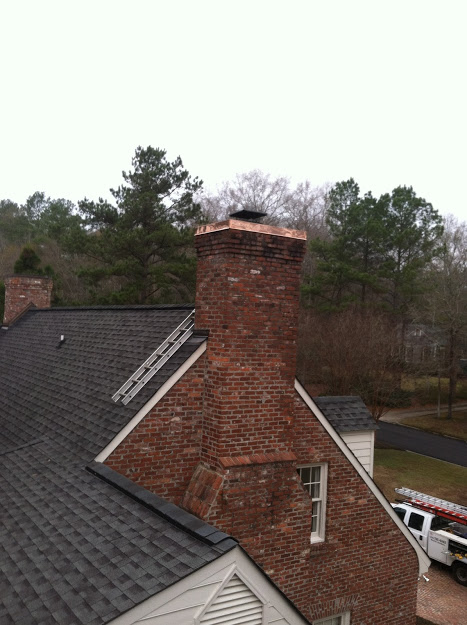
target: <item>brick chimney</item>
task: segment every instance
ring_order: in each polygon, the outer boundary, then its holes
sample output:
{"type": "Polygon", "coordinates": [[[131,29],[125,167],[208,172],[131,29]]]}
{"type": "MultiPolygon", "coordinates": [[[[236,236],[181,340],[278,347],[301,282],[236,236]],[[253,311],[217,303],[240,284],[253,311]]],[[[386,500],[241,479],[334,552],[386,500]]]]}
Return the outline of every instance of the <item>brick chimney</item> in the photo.
{"type": "Polygon", "coordinates": [[[195,240],[198,256],[196,310],[195,325],[198,330],[209,330],[204,375],[204,393],[200,459],[180,504],[193,513],[236,537],[252,557],[271,574],[277,568],[279,555],[287,552],[287,559],[308,548],[311,501],[301,485],[296,469],[297,459],[293,450],[294,436],[294,391],[301,263],[305,252],[306,236],[303,232],[237,220],[228,220],[217,224],[199,227],[195,240]]]}
{"type": "Polygon", "coordinates": [[[31,304],[35,305],[38,308],[50,308],[51,302],[51,296],[53,283],[52,278],[41,276],[13,275],[5,278],[5,306],[3,324],[8,325],[31,304]]]}
{"type": "Polygon", "coordinates": [[[290,450],[290,430],[296,366],[296,348],[299,302],[300,272],[306,244],[306,236],[304,232],[233,219],[198,228],[195,240],[198,259],[195,327],[209,331],[205,385],[204,420],[201,460],[213,468],[218,467],[222,458],[265,453],[285,452],[290,450]]]}

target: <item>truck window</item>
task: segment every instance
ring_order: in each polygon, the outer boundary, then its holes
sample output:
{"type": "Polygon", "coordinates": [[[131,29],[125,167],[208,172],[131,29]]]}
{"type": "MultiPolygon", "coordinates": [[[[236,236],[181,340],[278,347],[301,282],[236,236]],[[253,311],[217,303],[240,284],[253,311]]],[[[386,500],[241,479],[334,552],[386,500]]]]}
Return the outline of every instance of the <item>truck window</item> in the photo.
{"type": "Polygon", "coordinates": [[[404,521],[405,513],[406,515],[406,510],[402,508],[396,507],[395,506],[394,510],[401,520],[404,521]]]}
{"type": "Polygon", "coordinates": [[[409,519],[408,526],[410,528],[418,531],[422,531],[424,521],[425,517],[419,514],[412,512],[409,519]]]}
{"type": "Polygon", "coordinates": [[[431,530],[437,530],[444,529],[448,527],[448,523],[447,519],[440,517],[435,517],[432,519],[431,526],[431,530]]]}

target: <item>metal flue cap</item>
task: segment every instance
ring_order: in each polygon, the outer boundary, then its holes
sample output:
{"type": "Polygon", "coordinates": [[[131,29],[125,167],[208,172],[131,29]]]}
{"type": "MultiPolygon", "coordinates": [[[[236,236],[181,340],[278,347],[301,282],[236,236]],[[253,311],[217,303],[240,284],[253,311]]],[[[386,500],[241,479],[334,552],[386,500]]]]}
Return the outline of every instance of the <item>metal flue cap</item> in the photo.
{"type": "Polygon", "coordinates": [[[251,222],[260,223],[263,217],[267,216],[267,213],[246,209],[241,210],[230,214],[230,218],[251,222]]]}

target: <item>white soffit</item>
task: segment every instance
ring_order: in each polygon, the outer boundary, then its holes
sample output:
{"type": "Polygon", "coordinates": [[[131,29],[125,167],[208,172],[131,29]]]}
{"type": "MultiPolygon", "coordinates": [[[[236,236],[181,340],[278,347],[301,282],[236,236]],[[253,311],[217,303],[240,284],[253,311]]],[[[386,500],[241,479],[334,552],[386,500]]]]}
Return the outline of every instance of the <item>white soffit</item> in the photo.
{"type": "Polygon", "coordinates": [[[427,572],[431,562],[412,534],[403,523],[362,465],[355,457],[343,440],[334,429],[310,396],[297,379],[295,381],[295,389],[306,404],[314,414],[320,423],[353,466],[362,479],[403,534],[414,549],[417,555],[419,563],[419,577],[427,572]]]}
{"type": "Polygon", "coordinates": [[[95,462],[104,462],[110,455],[142,420],[149,412],[166,394],[192,366],[206,350],[206,341],[204,341],[197,349],[183,364],[160,388],[154,395],[137,413],[103,450],[94,458],[95,462]]]}

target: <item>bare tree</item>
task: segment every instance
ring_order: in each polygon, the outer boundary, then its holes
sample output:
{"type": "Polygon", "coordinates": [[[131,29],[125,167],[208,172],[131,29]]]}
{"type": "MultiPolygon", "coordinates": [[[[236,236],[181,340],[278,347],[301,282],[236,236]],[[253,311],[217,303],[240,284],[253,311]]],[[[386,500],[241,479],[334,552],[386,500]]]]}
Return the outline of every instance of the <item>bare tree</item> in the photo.
{"type": "Polygon", "coordinates": [[[259,170],[254,170],[236,175],[235,180],[224,182],[216,193],[203,192],[199,198],[204,214],[211,220],[217,220],[226,219],[231,213],[244,209],[267,213],[266,222],[287,227],[306,230],[311,237],[319,236],[327,238],[326,215],[329,185],[313,187],[309,181],[298,184],[295,188],[291,188],[289,179],[285,177],[274,177],[259,170]]]}
{"type": "Polygon", "coordinates": [[[327,395],[360,395],[369,408],[375,420],[380,418],[393,398],[394,394],[399,388],[400,369],[402,365],[397,348],[397,329],[391,319],[383,313],[355,308],[336,313],[319,313],[310,309],[302,310],[299,331],[298,377],[309,385],[318,385],[314,388],[327,395]]]}
{"type": "Polygon", "coordinates": [[[201,203],[208,216],[217,219],[223,219],[228,217],[230,213],[245,209],[267,213],[270,220],[276,220],[281,216],[290,200],[291,195],[288,178],[284,177],[275,178],[257,169],[241,174],[237,174],[234,180],[223,183],[218,192],[213,195],[206,194],[201,196],[201,203]]]}
{"type": "Polygon", "coordinates": [[[290,227],[307,231],[309,239],[318,237],[322,239],[329,239],[329,231],[326,222],[326,217],[329,204],[329,191],[332,186],[328,184],[313,187],[309,180],[298,184],[291,194],[288,204],[285,208],[282,220],[290,227]]]}

